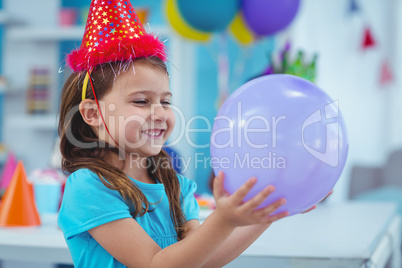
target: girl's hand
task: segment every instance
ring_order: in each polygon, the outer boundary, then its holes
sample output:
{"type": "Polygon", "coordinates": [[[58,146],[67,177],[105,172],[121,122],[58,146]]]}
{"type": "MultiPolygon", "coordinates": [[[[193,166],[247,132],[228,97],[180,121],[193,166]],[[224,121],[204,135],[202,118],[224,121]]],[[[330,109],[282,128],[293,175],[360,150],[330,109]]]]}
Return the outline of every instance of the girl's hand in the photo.
{"type": "MultiPolygon", "coordinates": [[[[314,205],[314,206],[303,212],[300,213],[303,214],[315,209],[317,206],[318,205],[314,205]]],[[[333,193],[333,190],[332,190],[319,202],[322,202],[329,196],[333,193]]]]}
{"type": "Polygon", "coordinates": [[[243,202],[244,197],[248,194],[250,190],[256,183],[256,178],[251,178],[234,193],[231,195],[225,190],[223,184],[224,176],[223,172],[219,172],[218,176],[214,180],[213,194],[216,201],[216,206],[215,213],[219,214],[224,224],[233,227],[256,224],[271,223],[289,215],[289,212],[283,212],[276,215],[270,215],[281,206],[286,203],[286,200],[282,198],[267,206],[259,209],[255,209],[275,190],[274,186],[268,186],[251,199],[246,202],[243,202]]]}

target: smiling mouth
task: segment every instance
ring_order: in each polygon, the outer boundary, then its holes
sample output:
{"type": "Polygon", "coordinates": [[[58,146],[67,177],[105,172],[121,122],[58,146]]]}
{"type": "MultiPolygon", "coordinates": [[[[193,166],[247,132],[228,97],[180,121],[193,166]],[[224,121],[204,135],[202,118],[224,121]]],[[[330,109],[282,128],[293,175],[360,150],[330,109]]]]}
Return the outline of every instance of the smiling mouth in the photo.
{"type": "Polygon", "coordinates": [[[142,133],[150,137],[151,138],[158,138],[162,137],[165,131],[165,130],[160,129],[158,130],[154,129],[156,130],[150,130],[142,131],[142,133]]]}

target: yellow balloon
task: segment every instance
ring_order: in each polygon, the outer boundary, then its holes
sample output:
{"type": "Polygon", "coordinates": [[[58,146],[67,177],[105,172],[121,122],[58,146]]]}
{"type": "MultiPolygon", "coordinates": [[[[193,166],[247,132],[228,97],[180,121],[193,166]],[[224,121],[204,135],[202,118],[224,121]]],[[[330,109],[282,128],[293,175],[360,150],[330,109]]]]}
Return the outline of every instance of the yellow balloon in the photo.
{"type": "Polygon", "coordinates": [[[167,0],[166,3],[166,12],[168,19],[168,20],[174,29],[183,36],[190,39],[198,41],[208,41],[210,38],[211,34],[209,33],[205,33],[197,30],[190,26],[185,20],[180,13],[177,3],[177,0],[167,0]]]}
{"type": "Polygon", "coordinates": [[[231,25],[230,26],[230,30],[233,35],[237,41],[238,40],[242,45],[247,45],[251,44],[255,40],[254,36],[251,31],[248,27],[245,21],[241,12],[239,12],[236,16],[231,25]]]}

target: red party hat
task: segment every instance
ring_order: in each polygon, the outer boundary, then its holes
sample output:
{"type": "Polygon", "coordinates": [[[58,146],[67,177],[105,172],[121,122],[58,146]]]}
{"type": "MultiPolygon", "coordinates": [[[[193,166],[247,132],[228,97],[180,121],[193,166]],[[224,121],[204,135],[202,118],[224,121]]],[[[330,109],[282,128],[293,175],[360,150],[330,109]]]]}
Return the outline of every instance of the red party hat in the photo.
{"type": "Polygon", "coordinates": [[[142,57],[156,56],[165,61],[166,57],[164,43],[159,40],[154,36],[146,32],[129,0],[93,0],[89,12],[83,40],[80,48],[74,51],[67,56],[67,63],[75,72],[84,71],[90,71],[97,65],[109,62],[123,61],[127,61],[142,57]]]}

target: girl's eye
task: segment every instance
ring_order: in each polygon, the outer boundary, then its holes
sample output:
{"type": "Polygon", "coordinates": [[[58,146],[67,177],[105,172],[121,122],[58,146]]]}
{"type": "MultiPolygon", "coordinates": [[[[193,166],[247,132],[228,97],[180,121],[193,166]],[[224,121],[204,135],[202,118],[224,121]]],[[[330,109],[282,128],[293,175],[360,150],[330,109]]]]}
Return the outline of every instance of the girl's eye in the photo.
{"type": "MultiPolygon", "coordinates": [[[[143,105],[147,104],[147,101],[133,101],[133,103],[143,105]]],[[[171,103],[168,101],[162,101],[164,102],[160,102],[164,105],[168,105],[168,107],[171,103]]]]}
{"type": "Polygon", "coordinates": [[[144,101],[133,101],[133,103],[138,104],[145,104],[148,102],[144,101]]]}

